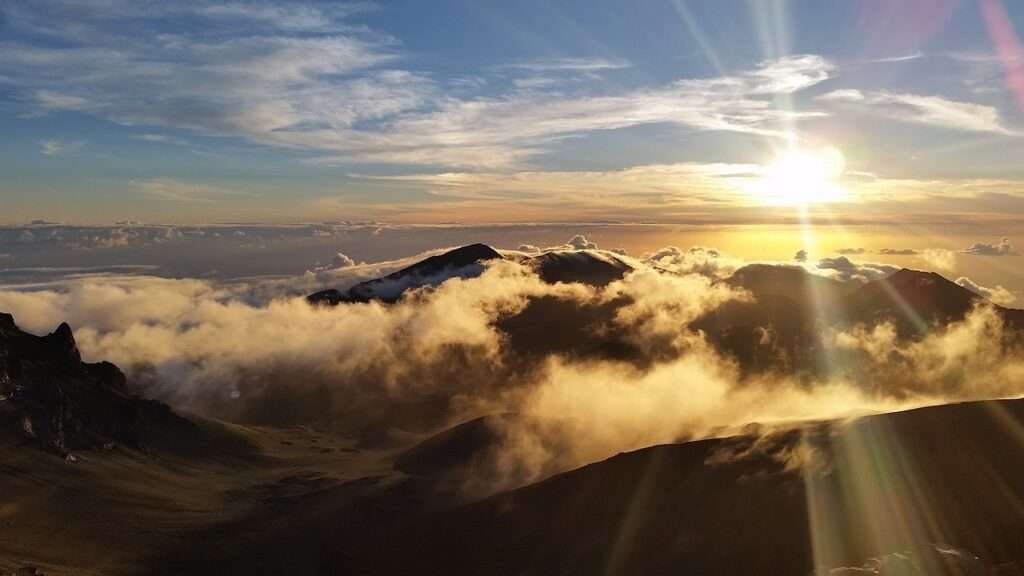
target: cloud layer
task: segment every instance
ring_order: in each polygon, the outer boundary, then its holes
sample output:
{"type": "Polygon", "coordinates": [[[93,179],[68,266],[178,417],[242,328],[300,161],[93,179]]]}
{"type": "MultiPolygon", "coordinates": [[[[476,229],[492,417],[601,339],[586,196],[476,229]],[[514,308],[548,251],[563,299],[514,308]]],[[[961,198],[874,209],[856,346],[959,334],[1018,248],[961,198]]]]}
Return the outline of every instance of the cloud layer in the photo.
{"type": "MultiPolygon", "coordinates": [[[[901,341],[891,323],[861,326],[824,335],[836,368],[822,376],[766,373],[742,374],[733,360],[714,348],[690,323],[727,302],[750,301],[751,295],[719,282],[740,264],[711,248],[665,248],[639,259],[617,256],[634,270],[605,286],[543,282],[527,261],[492,261],[478,277],[450,279],[437,287],[412,291],[396,304],[344,304],[334,308],[312,307],[300,298],[270,296],[287,292],[280,279],[262,287],[141,276],[74,279],[60,289],[0,292],[0,310],[11,311],[24,328],[44,333],[61,321],[70,321],[86,359],[108,359],[124,367],[138,387],[183,409],[243,422],[283,423],[320,422],[373,443],[402,441],[483,414],[515,414],[501,429],[501,447],[489,455],[480,490],[513,485],[622,451],[655,443],[719,433],[750,423],[828,417],[949,400],[1007,395],[1019,389],[1024,369],[999,316],[981,307],[964,320],[916,341],[901,341]],[[516,331],[515,317],[527,318],[525,325],[556,336],[550,346],[516,331]]],[[[838,258],[818,262],[820,271],[848,280],[868,280],[884,273],[879,267],[838,258]]],[[[356,265],[339,257],[339,269],[327,271],[336,283],[353,282],[377,265],[356,265]]],[[[572,252],[605,258],[581,236],[574,239],[584,250],[572,252]]]]}

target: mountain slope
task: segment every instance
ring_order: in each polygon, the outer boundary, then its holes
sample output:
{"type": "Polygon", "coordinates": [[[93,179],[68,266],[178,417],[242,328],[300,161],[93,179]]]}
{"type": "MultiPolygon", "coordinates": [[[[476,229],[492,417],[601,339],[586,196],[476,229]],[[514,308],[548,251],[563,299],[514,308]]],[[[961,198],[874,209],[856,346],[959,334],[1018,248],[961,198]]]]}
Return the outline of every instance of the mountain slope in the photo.
{"type": "MultiPolygon", "coordinates": [[[[252,519],[268,529],[248,544],[233,547],[205,532],[182,544],[196,557],[173,556],[182,573],[217,574],[227,569],[253,574],[349,573],[371,575],[442,573],[456,575],[557,574],[561,575],[708,574],[747,576],[754,574],[804,575],[832,569],[912,558],[899,574],[933,575],[974,574],[1017,574],[1024,566],[1024,449],[1017,432],[1024,424],[1024,401],[1014,400],[940,406],[863,418],[852,422],[827,422],[733,437],[651,447],[618,455],[528,486],[469,503],[438,504],[437,493],[414,478],[401,482],[366,482],[291,500],[286,520],[252,519]]],[[[481,421],[455,429],[454,435],[476,438],[481,421]]]]}
{"type": "MultiPolygon", "coordinates": [[[[1003,401],[943,406],[864,418],[853,423],[817,425],[758,437],[742,437],[654,447],[618,456],[488,500],[437,514],[404,534],[423,563],[442,562],[453,574],[494,574],[808,574],[814,566],[859,566],[866,559],[895,552],[927,550],[932,542],[971,551],[991,566],[1010,564],[1024,568],[1024,553],[1019,545],[1024,534],[1024,510],[1008,504],[1024,498],[1024,447],[1014,434],[1024,421],[1024,401],[1003,401]],[[810,520],[821,523],[816,534],[810,520]]],[[[922,574],[966,574],[948,568],[922,574]]]]}
{"type": "MultiPolygon", "coordinates": [[[[984,298],[934,272],[901,269],[888,277],[871,282],[849,293],[845,301],[845,309],[851,322],[858,322],[870,325],[882,320],[894,321],[901,336],[910,336],[927,331],[929,327],[961,320],[978,304],[985,302],[984,298]]],[[[997,311],[1003,307],[996,306],[997,311]]]]}

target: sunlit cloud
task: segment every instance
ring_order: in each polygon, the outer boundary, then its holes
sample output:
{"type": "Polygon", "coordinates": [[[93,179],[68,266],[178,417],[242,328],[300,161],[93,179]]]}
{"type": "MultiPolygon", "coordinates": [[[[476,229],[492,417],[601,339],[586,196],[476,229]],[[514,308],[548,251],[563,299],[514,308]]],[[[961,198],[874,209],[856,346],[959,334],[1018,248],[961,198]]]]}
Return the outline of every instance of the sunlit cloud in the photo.
{"type": "Polygon", "coordinates": [[[827,212],[834,202],[836,218],[849,222],[906,222],[909,217],[924,222],[940,222],[971,217],[977,221],[1002,219],[1018,205],[1024,210],[1024,183],[1006,179],[926,179],[894,178],[848,171],[840,173],[824,168],[817,183],[814,171],[800,171],[798,161],[791,172],[795,182],[779,176],[767,157],[764,163],[689,163],[640,165],[618,170],[596,171],[461,171],[384,176],[364,174],[349,174],[355,179],[378,184],[391,183],[405,188],[427,192],[429,199],[412,207],[390,206],[386,203],[355,205],[351,200],[324,198],[316,201],[319,208],[335,212],[343,206],[351,210],[365,210],[381,219],[406,219],[401,213],[414,210],[426,219],[432,211],[458,213],[466,221],[495,221],[493,215],[501,213],[501,221],[546,221],[571,209],[577,220],[650,221],[662,222],[711,221],[728,213],[734,222],[762,223],[793,218],[792,205],[805,203],[827,212]],[[798,182],[808,174],[812,181],[798,182]]]}
{"type": "Polygon", "coordinates": [[[815,263],[816,270],[827,276],[844,281],[853,280],[863,282],[876,280],[886,277],[899,270],[900,267],[882,263],[858,262],[851,260],[844,256],[822,258],[815,263]]]}
{"type": "Polygon", "coordinates": [[[955,280],[955,283],[983,297],[996,304],[1004,306],[1008,306],[1016,302],[1017,296],[999,284],[991,288],[980,285],[967,277],[960,277],[955,280]]]}
{"type": "Polygon", "coordinates": [[[875,114],[903,122],[909,122],[963,131],[992,133],[1010,136],[1018,136],[1019,132],[1006,127],[999,110],[991,106],[953,100],[940,96],[929,96],[881,91],[863,91],[856,89],[840,89],[818,96],[816,100],[820,102],[843,104],[849,108],[870,114],[875,114]]]}
{"type": "Polygon", "coordinates": [[[1018,255],[1008,238],[1003,237],[998,244],[994,244],[982,242],[977,242],[971,246],[962,250],[961,253],[979,256],[1009,256],[1018,255]]]}

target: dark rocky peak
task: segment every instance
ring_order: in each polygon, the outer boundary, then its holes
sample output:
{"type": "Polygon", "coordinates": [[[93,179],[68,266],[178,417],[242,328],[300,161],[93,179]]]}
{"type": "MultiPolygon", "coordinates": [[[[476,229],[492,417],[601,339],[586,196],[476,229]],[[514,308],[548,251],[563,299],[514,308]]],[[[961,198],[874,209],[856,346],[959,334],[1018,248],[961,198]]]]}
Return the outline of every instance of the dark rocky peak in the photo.
{"type": "Polygon", "coordinates": [[[860,297],[854,299],[886,306],[902,302],[923,307],[925,312],[931,309],[938,311],[945,311],[952,315],[961,315],[969,310],[976,302],[981,301],[982,297],[936,273],[904,268],[884,278],[867,283],[854,292],[860,297]]]}
{"type": "Polygon", "coordinates": [[[485,261],[503,258],[501,254],[486,244],[476,243],[454,249],[439,255],[430,257],[388,276],[402,276],[412,274],[423,276],[431,276],[449,269],[461,268],[485,261]]]}
{"type": "Polygon", "coordinates": [[[44,337],[45,344],[53,353],[55,358],[62,358],[70,362],[77,363],[81,362],[81,358],[72,329],[66,322],[62,322],[53,332],[44,337]]]}
{"type": "Polygon", "coordinates": [[[903,268],[878,282],[885,282],[894,286],[898,286],[908,289],[926,290],[945,287],[949,287],[960,290],[964,289],[937,273],[926,271],[903,268]]]}
{"type": "Polygon", "coordinates": [[[533,257],[529,260],[543,281],[550,283],[581,283],[596,286],[603,286],[623,278],[633,267],[611,253],[599,251],[580,250],[582,251],[549,251],[533,257]]]}
{"type": "Polygon", "coordinates": [[[915,336],[924,334],[933,326],[943,326],[951,322],[962,320],[976,305],[985,301],[982,297],[936,273],[909,269],[902,269],[885,278],[867,283],[851,292],[846,302],[849,319],[854,322],[860,322],[870,325],[885,319],[894,321],[901,336],[915,336]]]}
{"type": "Polygon", "coordinates": [[[503,258],[501,254],[489,246],[477,243],[465,246],[428,258],[386,276],[357,284],[346,291],[331,289],[321,291],[306,297],[311,304],[333,306],[341,303],[366,302],[375,300],[392,303],[397,301],[407,290],[428,286],[436,286],[453,277],[472,277],[481,274],[484,269],[483,262],[503,258]]]}
{"type": "Polygon", "coordinates": [[[763,295],[781,295],[793,297],[804,294],[812,289],[822,292],[835,292],[842,286],[842,282],[810,273],[802,267],[793,265],[759,264],[750,264],[737,270],[726,282],[733,287],[746,289],[756,296],[763,295]]]}

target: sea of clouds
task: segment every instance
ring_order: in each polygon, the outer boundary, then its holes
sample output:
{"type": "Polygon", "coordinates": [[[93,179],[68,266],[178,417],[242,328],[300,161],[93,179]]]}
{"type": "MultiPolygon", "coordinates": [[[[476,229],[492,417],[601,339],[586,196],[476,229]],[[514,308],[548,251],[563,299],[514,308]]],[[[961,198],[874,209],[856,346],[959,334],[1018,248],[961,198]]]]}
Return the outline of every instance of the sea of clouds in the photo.
{"type": "MultiPolygon", "coordinates": [[[[772,423],[832,418],[960,400],[1018,395],[1024,382],[1024,356],[1009,341],[1000,317],[991,307],[979,306],[967,318],[912,341],[901,340],[889,322],[823,334],[832,350],[858,358],[822,376],[775,373],[745,374],[692,326],[693,321],[724,303],[753,297],[720,281],[745,263],[708,248],[667,248],[636,258],[603,251],[576,238],[557,250],[617,259],[634,270],[605,286],[544,282],[525,256],[542,250],[506,251],[513,258],[488,262],[472,277],[456,274],[438,285],[411,290],[396,304],[370,302],[318,308],[298,296],[326,286],[343,287],[396,270],[438,250],[376,264],[358,264],[339,255],[333,264],[298,276],[226,281],[110,273],[70,277],[44,286],[0,288],[0,310],[12,312],[22,329],[44,334],[64,320],[71,324],[85,360],[109,360],[123,368],[140,393],[166,401],[181,411],[238,422],[265,424],[317,424],[358,438],[369,445],[396,446],[481,415],[506,414],[499,426],[500,441],[486,457],[486,469],[474,480],[490,489],[518,485],[619,452],[682,439],[729,433],[751,422],[772,423]],[[568,333],[558,347],[528,354],[516,348],[505,324],[540,298],[571,314],[606,314],[585,333],[568,333]],[[575,337],[597,341],[610,334],[628,344],[625,355],[589,354],[569,340],[575,337]]],[[[876,265],[781,263],[854,283],[878,276],[876,265]]]]}

